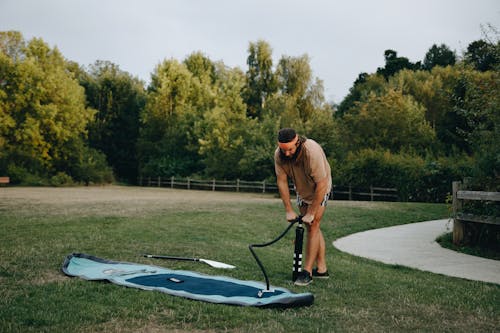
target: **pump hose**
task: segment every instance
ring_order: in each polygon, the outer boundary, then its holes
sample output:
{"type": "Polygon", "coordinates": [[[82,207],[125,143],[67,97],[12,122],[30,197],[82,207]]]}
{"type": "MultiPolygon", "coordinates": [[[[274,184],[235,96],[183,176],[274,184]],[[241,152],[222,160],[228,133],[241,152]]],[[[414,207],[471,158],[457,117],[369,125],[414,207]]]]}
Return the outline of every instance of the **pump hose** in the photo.
{"type": "Polygon", "coordinates": [[[254,247],[265,247],[273,244],[283,238],[292,227],[297,222],[301,221],[302,217],[303,216],[298,216],[295,220],[291,221],[287,228],[275,239],[269,242],[261,244],[253,244],[249,245],[249,249],[255,259],[263,274],[266,282],[266,290],[270,290],[270,285],[268,276],[262,263],[255,252],[253,248],[254,247]]]}

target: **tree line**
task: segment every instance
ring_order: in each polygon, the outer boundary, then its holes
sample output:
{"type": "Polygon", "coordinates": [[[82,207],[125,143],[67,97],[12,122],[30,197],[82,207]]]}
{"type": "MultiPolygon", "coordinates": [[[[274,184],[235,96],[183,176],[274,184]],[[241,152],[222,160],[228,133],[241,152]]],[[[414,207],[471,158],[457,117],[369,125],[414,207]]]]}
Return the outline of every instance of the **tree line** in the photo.
{"type": "Polygon", "coordinates": [[[274,180],[273,154],[276,144],[276,134],[280,127],[293,127],[322,145],[332,166],[334,182],[339,185],[397,187],[405,200],[443,201],[452,180],[473,176],[483,187],[498,188],[500,159],[499,83],[500,43],[485,34],[485,38],[471,43],[459,57],[444,44],[431,46],[422,62],[413,63],[393,50],[384,52],[385,66],[358,76],[346,97],[337,105],[325,100],[322,80],[313,76],[308,55],[283,56],[274,64],[271,46],[264,40],[249,43],[246,69],[228,67],[221,61],[213,61],[201,52],[194,52],[182,60],[165,59],[154,68],[148,85],[108,61],[98,61],[87,67],[66,59],[57,48],[51,48],[40,37],[26,41],[18,31],[0,32],[0,174],[10,176],[13,183],[38,184],[106,183],[116,180],[134,184],[139,177],[213,177],[219,179],[274,180]]]}

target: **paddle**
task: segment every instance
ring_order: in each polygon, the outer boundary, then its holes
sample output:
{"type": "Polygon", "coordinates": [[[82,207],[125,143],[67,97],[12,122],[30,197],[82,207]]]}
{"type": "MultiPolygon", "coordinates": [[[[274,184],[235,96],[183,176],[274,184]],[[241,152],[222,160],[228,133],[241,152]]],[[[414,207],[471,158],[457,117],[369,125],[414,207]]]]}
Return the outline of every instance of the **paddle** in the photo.
{"type": "Polygon", "coordinates": [[[194,258],[178,257],[172,256],[158,255],[144,254],[144,257],[150,258],[161,259],[175,260],[182,261],[189,261],[202,262],[207,264],[213,267],[218,268],[227,269],[231,269],[235,268],[235,266],[211,260],[198,258],[194,258]]]}

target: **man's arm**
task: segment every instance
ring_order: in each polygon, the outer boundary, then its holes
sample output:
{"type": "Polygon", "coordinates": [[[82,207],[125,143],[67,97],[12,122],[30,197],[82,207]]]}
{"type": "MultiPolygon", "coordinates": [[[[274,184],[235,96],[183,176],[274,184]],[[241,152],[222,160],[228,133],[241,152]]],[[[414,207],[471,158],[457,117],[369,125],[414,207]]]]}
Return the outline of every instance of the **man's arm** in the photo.
{"type": "Polygon", "coordinates": [[[297,216],[291,204],[290,199],[290,194],[287,175],[284,173],[279,174],[281,175],[277,175],[277,185],[279,190],[280,196],[283,202],[285,208],[287,221],[291,221],[294,220],[297,216]]]}

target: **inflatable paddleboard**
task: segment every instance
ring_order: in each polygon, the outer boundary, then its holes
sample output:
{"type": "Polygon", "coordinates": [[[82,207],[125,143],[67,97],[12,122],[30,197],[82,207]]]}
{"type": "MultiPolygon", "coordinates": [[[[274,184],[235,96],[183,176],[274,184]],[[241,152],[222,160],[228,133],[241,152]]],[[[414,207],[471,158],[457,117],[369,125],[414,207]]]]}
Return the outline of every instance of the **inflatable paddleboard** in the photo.
{"type": "Polygon", "coordinates": [[[266,288],[266,284],[254,281],[245,281],[223,276],[214,276],[188,271],[173,270],[157,266],[115,261],[99,258],[91,255],[80,253],[73,253],[66,257],[61,270],[69,276],[82,278],[88,280],[105,280],[119,285],[147,290],[158,291],[171,295],[206,302],[232,305],[262,307],[276,307],[283,308],[313,305],[314,297],[311,293],[294,293],[284,288],[276,287],[266,288]]]}

